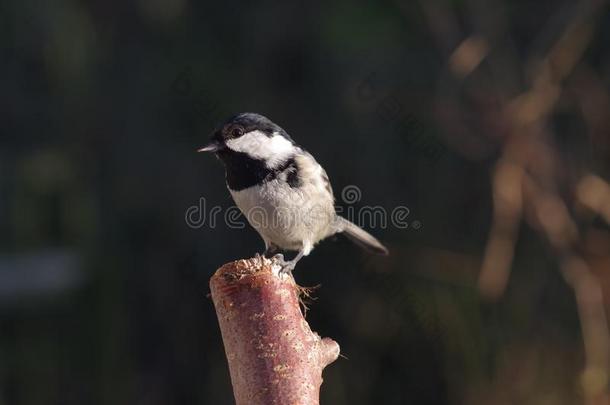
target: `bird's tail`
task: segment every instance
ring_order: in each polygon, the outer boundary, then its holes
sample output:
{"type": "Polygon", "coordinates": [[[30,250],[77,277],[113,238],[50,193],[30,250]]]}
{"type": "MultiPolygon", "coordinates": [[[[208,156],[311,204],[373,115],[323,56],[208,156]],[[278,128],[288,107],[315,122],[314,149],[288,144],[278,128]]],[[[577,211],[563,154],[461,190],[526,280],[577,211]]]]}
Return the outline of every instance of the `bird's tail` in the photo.
{"type": "Polygon", "coordinates": [[[362,248],[371,253],[382,255],[388,255],[389,253],[388,249],[379,241],[374,237],[355,224],[342,217],[337,216],[338,233],[342,233],[350,240],[362,248]]]}

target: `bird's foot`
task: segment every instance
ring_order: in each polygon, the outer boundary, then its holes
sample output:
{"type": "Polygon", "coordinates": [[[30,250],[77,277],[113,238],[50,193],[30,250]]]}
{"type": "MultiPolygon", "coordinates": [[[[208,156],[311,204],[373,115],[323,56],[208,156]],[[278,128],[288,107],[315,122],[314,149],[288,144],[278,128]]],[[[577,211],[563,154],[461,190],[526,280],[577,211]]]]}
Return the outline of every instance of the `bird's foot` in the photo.
{"type": "Polygon", "coordinates": [[[296,263],[292,261],[289,261],[284,263],[279,272],[281,273],[279,274],[291,276],[294,269],[296,265],[296,263]]]}
{"type": "Polygon", "coordinates": [[[284,256],[283,254],[279,253],[272,256],[271,259],[274,263],[280,265],[278,266],[284,267],[287,262],[285,261],[284,256]]]}
{"type": "Polygon", "coordinates": [[[284,255],[280,253],[281,254],[275,254],[271,259],[274,263],[280,267],[279,272],[280,275],[291,275],[293,270],[294,270],[296,263],[294,260],[287,261],[284,259],[284,255]]]}

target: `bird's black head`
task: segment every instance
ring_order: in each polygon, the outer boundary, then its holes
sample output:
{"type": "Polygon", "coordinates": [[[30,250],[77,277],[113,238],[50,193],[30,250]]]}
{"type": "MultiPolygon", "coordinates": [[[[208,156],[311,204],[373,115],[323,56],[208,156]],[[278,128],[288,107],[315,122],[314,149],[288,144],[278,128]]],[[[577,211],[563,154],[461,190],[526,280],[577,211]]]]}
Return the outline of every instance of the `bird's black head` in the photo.
{"type": "Polygon", "coordinates": [[[227,184],[231,190],[240,190],[263,182],[291,161],[300,149],[283,129],[262,115],[251,113],[242,113],[228,119],[215,130],[210,143],[203,148],[199,149],[200,152],[213,152],[225,164],[227,184]]]}
{"type": "Polygon", "coordinates": [[[251,153],[262,152],[263,149],[277,150],[276,144],[282,143],[285,145],[294,143],[287,133],[279,126],[267,118],[259,114],[246,112],[235,115],[226,120],[216,128],[212,135],[210,143],[198,151],[203,152],[214,152],[220,156],[224,153],[229,153],[232,151],[246,153],[251,153]],[[277,136],[282,137],[285,142],[274,140],[277,136]]]}

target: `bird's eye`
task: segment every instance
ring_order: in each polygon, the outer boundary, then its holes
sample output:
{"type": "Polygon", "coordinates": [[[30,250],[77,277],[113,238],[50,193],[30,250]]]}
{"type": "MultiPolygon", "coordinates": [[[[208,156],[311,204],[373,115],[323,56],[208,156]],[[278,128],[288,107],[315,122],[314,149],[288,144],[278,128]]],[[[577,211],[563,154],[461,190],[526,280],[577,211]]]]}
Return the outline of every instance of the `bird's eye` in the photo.
{"type": "Polygon", "coordinates": [[[231,129],[231,133],[232,137],[236,138],[241,136],[244,134],[244,130],[242,127],[236,126],[231,129]]]}

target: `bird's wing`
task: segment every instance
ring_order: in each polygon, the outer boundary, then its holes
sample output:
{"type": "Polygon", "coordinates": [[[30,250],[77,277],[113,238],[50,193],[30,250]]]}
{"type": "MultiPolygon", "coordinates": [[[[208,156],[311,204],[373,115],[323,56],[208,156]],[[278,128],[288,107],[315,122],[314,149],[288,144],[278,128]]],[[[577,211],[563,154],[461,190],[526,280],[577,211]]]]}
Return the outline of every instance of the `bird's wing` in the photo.
{"type": "Polygon", "coordinates": [[[295,159],[299,167],[298,175],[303,183],[309,183],[327,192],[332,200],[334,202],[334,196],[331,184],[328,175],[324,169],[315,159],[311,154],[303,150],[295,159]]]}

